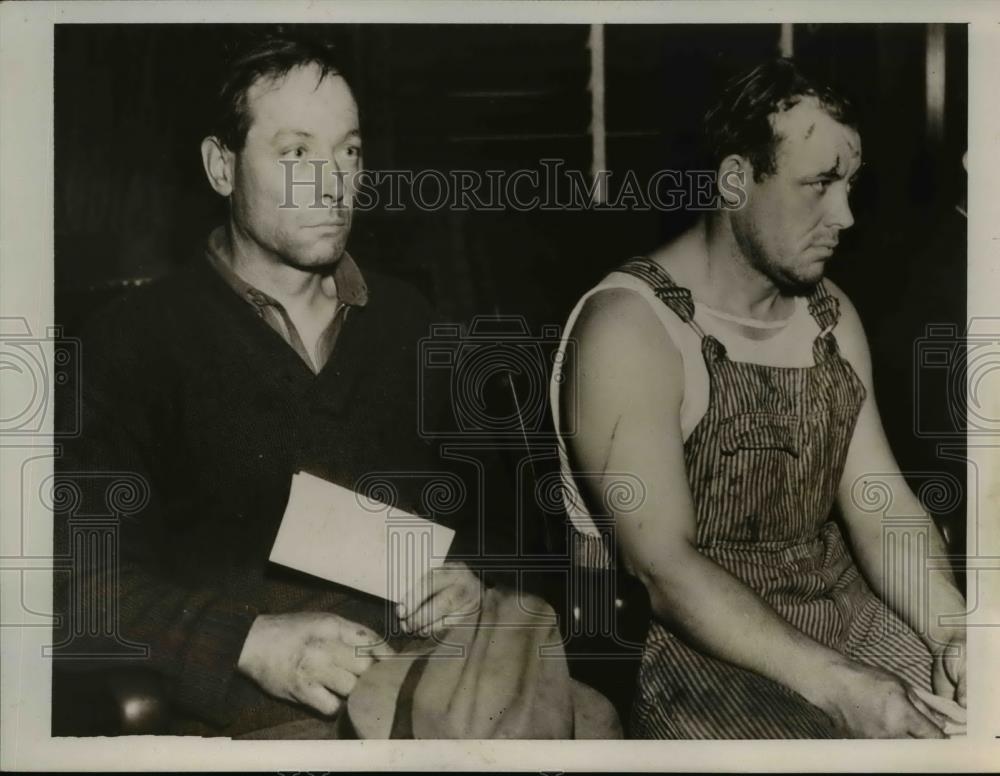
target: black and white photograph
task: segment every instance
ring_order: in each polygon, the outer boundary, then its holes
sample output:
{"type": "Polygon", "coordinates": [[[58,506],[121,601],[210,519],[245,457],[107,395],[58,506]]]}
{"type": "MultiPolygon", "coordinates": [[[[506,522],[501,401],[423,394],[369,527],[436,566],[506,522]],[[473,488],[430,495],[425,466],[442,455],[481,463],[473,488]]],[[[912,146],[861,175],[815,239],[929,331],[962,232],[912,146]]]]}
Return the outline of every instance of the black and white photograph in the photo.
{"type": "MultiPolygon", "coordinates": [[[[892,769],[894,762],[988,771],[997,761],[996,664],[997,444],[1000,440],[1000,316],[997,307],[996,119],[987,64],[996,65],[996,4],[941,14],[846,11],[813,21],[799,6],[651,4],[466,3],[338,4],[205,4],[204,9],[114,4],[23,4],[47,37],[43,127],[7,109],[0,130],[4,169],[0,452],[4,477],[4,689],[40,698],[4,708],[4,741],[19,742],[33,722],[49,751],[123,752],[112,768],[128,767],[129,742],[147,741],[161,768],[412,768],[379,752],[416,751],[420,768],[675,768],[670,753],[695,740],[760,747],[757,761],[715,749],[704,762],[721,769],[815,767],[817,752],[829,768],[892,769]],[[885,757],[862,764],[848,739],[883,739],[885,757]],[[282,759],[274,741],[296,741],[312,759],[282,759]],[[16,196],[21,183],[46,210],[31,209],[16,196]],[[434,742],[412,750],[379,749],[408,739],[434,742]],[[29,138],[49,156],[33,169],[29,138]],[[475,746],[496,743],[496,754],[477,761],[475,746]],[[182,745],[219,755],[182,758],[182,745]]],[[[3,99],[29,101],[28,68],[13,57],[19,9],[4,6],[3,99]]],[[[40,767],[5,744],[12,769],[40,767]]]]}

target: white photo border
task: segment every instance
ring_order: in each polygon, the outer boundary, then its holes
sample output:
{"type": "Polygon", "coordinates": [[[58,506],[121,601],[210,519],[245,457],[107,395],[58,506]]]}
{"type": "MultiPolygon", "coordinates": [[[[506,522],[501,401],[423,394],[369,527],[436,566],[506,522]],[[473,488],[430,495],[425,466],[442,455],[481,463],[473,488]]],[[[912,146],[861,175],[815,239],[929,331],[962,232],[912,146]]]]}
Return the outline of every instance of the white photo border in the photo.
{"type": "MultiPolygon", "coordinates": [[[[916,2],[877,4],[868,0],[831,3],[787,2],[537,2],[121,2],[64,2],[5,3],[0,8],[0,316],[27,318],[34,333],[53,325],[53,25],[77,23],[266,22],[368,23],[506,23],[883,22],[954,22],[969,23],[968,316],[996,317],[1000,288],[1000,196],[993,182],[1000,180],[1000,113],[995,82],[1000,73],[1000,4],[916,2]]],[[[969,524],[970,549],[983,569],[969,572],[969,602],[976,607],[969,628],[969,725],[967,738],[948,741],[784,741],[780,742],[524,741],[240,741],[159,736],[108,738],[52,738],[50,734],[51,662],[41,655],[51,636],[47,626],[0,627],[3,665],[0,675],[0,767],[6,770],[225,770],[229,771],[444,770],[589,771],[599,770],[860,771],[990,771],[1000,767],[1000,576],[1000,455],[998,449],[972,439],[969,449],[979,468],[979,526],[969,524]]],[[[51,514],[38,503],[21,515],[20,480],[24,460],[53,455],[49,446],[0,446],[0,607],[8,612],[51,602],[51,576],[41,558],[34,571],[25,572],[9,560],[20,558],[22,517],[38,547],[51,546],[51,514]],[[13,573],[24,574],[30,584],[5,584],[13,573]]],[[[3,394],[0,401],[15,407],[20,397],[3,394]]],[[[989,410],[1000,416],[1000,395],[989,410]]]]}

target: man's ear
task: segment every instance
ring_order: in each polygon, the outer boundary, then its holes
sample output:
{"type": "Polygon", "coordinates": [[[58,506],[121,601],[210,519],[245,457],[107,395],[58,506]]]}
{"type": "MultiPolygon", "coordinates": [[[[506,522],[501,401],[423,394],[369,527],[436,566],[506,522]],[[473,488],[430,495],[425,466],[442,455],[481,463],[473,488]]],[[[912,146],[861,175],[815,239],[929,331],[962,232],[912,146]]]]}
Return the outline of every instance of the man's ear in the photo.
{"type": "Polygon", "coordinates": [[[747,158],[738,154],[730,154],[723,159],[719,166],[717,173],[717,189],[723,201],[723,207],[733,208],[741,206],[741,200],[745,203],[747,187],[752,178],[752,166],[747,158]]]}
{"type": "Polygon", "coordinates": [[[235,154],[224,146],[220,140],[212,135],[203,139],[201,146],[201,153],[205,172],[211,186],[220,195],[227,197],[232,193],[235,154]]]}

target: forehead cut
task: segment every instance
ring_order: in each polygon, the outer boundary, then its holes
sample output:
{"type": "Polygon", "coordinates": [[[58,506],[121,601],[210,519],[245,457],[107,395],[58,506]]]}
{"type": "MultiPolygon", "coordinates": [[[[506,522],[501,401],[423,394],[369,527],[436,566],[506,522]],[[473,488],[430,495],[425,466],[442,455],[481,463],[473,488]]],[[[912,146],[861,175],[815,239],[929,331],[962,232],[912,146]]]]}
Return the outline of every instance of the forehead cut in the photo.
{"type": "Polygon", "coordinates": [[[796,166],[806,165],[817,168],[815,172],[834,170],[843,175],[851,164],[860,164],[862,150],[860,136],[857,131],[831,117],[815,97],[806,97],[793,107],[769,118],[775,133],[780,139],[777,155],[778,159],[794,159],[796,166]]]}

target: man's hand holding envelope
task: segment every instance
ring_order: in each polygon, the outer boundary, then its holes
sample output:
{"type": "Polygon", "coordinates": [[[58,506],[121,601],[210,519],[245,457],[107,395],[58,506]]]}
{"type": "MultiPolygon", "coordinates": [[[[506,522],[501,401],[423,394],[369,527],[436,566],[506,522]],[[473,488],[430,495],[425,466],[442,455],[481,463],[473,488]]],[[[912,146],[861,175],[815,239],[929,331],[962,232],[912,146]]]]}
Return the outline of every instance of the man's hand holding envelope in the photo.
{"type": "Polygon", "coordinates": [[[442,567],[431,570],[411,588],[404,599],[397,606],[397,614],[405,630],[409,633],[424,637],[439,633],[447,627],[447,617],[474,613],[482,603],[482,584],[463,562],[446,562],[442,567]]]}
{"type": "MultiPolygon", "coordinates": [[[[481,598],[481,583],[463,563],[444,562],[455,532],[448,528],[373,501],[350,490],[304,473],[294,475],[289,499],[270,557],[271,561],[398,603],[396,611],[405,632],[422,637],[442,630],[448,616],[475,611],[481,598]]],[[[308,706],[326,715],[335,715],[361,675],[380,657],[393,653],[383,636],[362,625],[326,611],[260,615],[250,629],[237,667],[271,695],[308,706]]]]}

